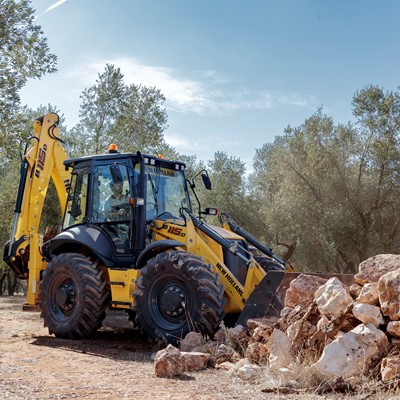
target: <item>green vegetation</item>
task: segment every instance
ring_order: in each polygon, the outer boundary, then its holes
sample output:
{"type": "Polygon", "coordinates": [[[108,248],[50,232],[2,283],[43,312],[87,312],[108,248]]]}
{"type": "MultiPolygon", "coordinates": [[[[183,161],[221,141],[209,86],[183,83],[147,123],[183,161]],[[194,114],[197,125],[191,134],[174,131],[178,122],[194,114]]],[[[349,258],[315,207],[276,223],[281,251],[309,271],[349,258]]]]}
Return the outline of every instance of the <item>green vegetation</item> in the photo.
{"type": "MultiPolygon", "coordinates": [[[[399,253],[400,195],[399,163],[400,157],[400,92],[386,91],[376,86],[367,86],[354,94],[352,105],[356,124],[338,125],[320,109],[297,127],[288,126],[283,134],[256,150],[253,173],[248,177],[242,161],[216,149],[214,160],[208,160],[207,165],[195,158],[179,154],[165,142],[163,133],[167,126],[167,112],[164,107],[165,98],[159,89],[137,85],[126,85],[118,67],[107,64],[95,84],[82,92],[80,108],[81,122],[68,131],[61,116],[60,130],[67,143],[70,156],[104,152],[110,142],[117,142],[123,151],[141,151],[154,154],[161,153],[167,158],[179,158],[188,164],[188,178],[206,167],[213,182],[213,191],[199,190],[203,206],[217,207],[231,216],[242,226],[269,245],[284,259],[301,271],[321,271],[325,270],[354,273],[360,262],[373,255],[381,253],[399,253]]],[[[40,106],[36,111],[21,106],[18,92],[30,78],[37,78],[56,71],[56,56],[51,54],[39,26],[34,23],[33,12],[27,1],[0,0],[0,175],[0,246],[2,250],[10,234],[13,210],[19,177],[19,166],[35,117],[49,111],[58,111],[55,105],[40,106]]],[[[0,268],[0,293],[11,294],[20,288],[3,262],[0,268]]],[[[50,191],[42,226],[57,224],[60,219],[54,194],[50,191]]]]}

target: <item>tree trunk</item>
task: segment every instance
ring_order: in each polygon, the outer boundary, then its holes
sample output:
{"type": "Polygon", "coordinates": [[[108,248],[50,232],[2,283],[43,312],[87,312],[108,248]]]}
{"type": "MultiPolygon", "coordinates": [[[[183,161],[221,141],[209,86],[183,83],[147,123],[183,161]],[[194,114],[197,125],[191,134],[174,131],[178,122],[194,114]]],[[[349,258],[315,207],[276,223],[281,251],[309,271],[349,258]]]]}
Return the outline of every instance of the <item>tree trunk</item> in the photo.
{"type": "Polygon", "coordinates": [[[0,270],[0,295],[3,295],[4,291],[4,283],[6,278],[8,274],[8,271],[6,271],[0,270]]]}
{"type": "Polygon", "coordinates": [[[19,279],[14,275],[16,274],[8,274],[7,279],[7,286],[8,294],[9,296],[13,296],[15,293],[19,284],[19,279]]]}

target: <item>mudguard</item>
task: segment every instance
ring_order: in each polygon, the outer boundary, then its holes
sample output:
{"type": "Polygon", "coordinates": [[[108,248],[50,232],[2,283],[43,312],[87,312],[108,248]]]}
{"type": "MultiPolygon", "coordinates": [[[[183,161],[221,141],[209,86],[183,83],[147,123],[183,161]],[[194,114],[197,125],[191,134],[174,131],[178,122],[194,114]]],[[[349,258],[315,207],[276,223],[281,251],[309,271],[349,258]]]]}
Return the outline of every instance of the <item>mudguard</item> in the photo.
{"type": "Polygon", "coordinates": [[[154,257],[158,254],[173,248],[180,247],[186,248],[186,245],[184,243],[174,240],[160,240],[155,242],[154,242],[147,246],[140,254],[137,260],[137,268],[142,268],[146,264],[148,260],[154,257]]]}
{"type": "Polygon", "coordinates": [[[65,252],[73,252],[75,247],[77,249],[85,247],[98,256],[101,261],[106,265],[113,265],[113,255],[115,252],[112,242],[108,236],[100,229],[94,225],[87,224],[83,225],[76,225],[62,232],[43,245],[43,254],[47,259],[51,259],[55,255],[65,252]]]}

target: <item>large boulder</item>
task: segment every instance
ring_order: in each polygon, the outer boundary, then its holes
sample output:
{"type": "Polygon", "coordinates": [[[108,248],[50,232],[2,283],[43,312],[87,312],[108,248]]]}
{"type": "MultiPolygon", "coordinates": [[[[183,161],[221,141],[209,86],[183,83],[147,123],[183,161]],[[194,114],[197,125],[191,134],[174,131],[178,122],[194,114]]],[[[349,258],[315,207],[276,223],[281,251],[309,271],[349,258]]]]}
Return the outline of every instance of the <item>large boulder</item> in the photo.
{"type": "Polygon", "coordinates": [[[356,318],[363,323],[366,324],[370,323],[377,327],[384,324],[384,320],[381,311],[379,307],[369,304],[363,304],[358,303],[354,305],[352,311],[355,318],[356,318]]]}
{"type": "Polygon", "coordinates": [[[289,287],[286,292],[284,305],[287,307],[291,307],[293,308],[299,305],[306,308],[313,303],[314,299],[314,295],[316,290],[328,280],[323,278],[316,275],[312,275],[300,274],[298,277],[291,281],[289,287]]]}
{"type": "Polygon", "coordinates": [[[379,281],[380,277],[388,272],[396,270],[400,267],[400,255],[386,254],[379,254],[368,259],[360,263],[359,268],[359,272],[355,276],[355,282],[363,285],[367,283],[375,282],[379,281]]]}
{"type": "Polygon", "coordinates": [[[398,269],[387,273],[380,278],[378,282],[378,288],[379,300],[381,308],[383,315],[388,316],[390,319],[395,321],[400,319],[400,304],[399,300],[400,296],[400,270],[398,269]]]}
{"type": "Polygon", "coordinates": [[[315,293],[315,300],[317,304],[319,310],[322,315],[325,315],[329,318],[337,317],[342,314],[345,309],[354,301],[350,293],[349,288],[342,283],[338,278],[334,277],[328,280],[325,284],[319,287],[315,293]]]}
{"type": "Polygon", "coordinates": [[[387,351],[389,346],[389,341],[384,333],[371,324],[360,324],[359,326],[339,337],[326,346],[320,359],[312,366],[321,374],[329,379],[333,377],[339,377],[348,378],[360,375],[364,372],[368,371],[369,366],[380,361],[387,351]]]}

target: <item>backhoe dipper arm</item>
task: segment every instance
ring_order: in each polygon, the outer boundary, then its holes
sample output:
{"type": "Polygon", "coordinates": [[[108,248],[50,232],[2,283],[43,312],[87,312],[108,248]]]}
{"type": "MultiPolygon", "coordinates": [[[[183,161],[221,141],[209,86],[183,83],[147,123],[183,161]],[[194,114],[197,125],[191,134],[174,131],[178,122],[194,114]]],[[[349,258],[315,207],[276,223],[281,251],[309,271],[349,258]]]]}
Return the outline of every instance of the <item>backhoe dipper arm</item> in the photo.
{"type": "Polygon", "coordinates": [[[64,214],[70,178],[70,172],[66,170],[63,163],[67,156],[58,128],[59,118],[56,113],[49,113],[35,120],[34,125],[34,134],[29,140],[21,166],[21,173],[10,240],[5,247],[3,259],[20,279],[29,279],[27,299],[29,305],[37,305],[37,284],[40,279],[40,272],[46,267],[41,255],[42,239],[38,232],[44,203],[51,177],[56,188],[62,212],[64,214]]]}

